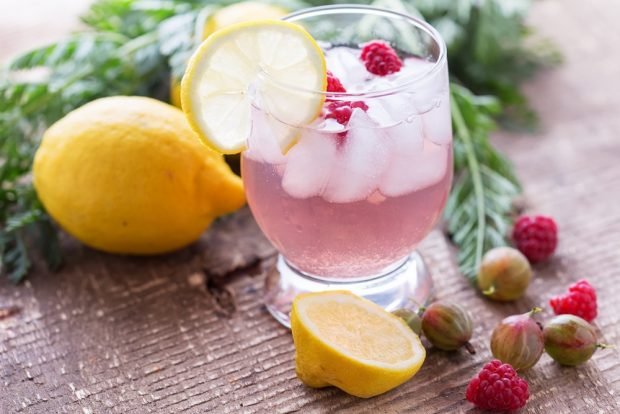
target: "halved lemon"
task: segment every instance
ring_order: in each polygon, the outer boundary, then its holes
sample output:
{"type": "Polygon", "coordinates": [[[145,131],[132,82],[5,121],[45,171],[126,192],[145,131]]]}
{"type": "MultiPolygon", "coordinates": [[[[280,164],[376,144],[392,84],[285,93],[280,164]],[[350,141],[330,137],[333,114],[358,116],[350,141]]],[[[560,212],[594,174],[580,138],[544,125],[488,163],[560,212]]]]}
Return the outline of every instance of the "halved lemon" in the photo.
{"type": "Polygon", "coordinates": [[[426,352],[417,335],[406,325],[402,319],[386,311],[374,303],[346,291],[329,291],[325,292],[302,294],[297,296],[294,301],[291,314],[291,327],[296,350],[296,369],[298,377],[307,385],[311,387],[335,386],[350,394],[364,398],[375,396],[393,389],[411,378],[420,368],[425,360],[426,352]]]}
{"type": "MultiPolygon", "coordinates": [[[[324,91],[326,87],[326,68],[323,52],[313,38],[300,25],[276,20],[258,20],[229,26],[214,33],[205,40],[191,58],[182,81],[181,90],[182,107],[191,125],[207,145],[220,152],[228,154],[237,153],[243,150],[251,129],[252,100],[260,103],[260,108],[283,125],[300,126],[308,124],[320,114],[324,99],[322,94],[307,91],[324,91]]],[[[293,143],[296,134],[288,132],[276,137],[283,151],[293,143]]]]}

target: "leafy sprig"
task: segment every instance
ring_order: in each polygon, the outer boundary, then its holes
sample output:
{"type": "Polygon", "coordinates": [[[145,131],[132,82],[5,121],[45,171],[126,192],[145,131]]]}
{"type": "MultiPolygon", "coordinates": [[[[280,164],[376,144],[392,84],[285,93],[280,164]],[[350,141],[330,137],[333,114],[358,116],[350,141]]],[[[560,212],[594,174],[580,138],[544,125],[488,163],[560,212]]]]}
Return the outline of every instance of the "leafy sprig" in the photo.
{"type": "Polygon", "coordinates": [[[498,100],[491,97],[476,96],[464,87],[452,84],[451,91],[452,116],[455,136],[454,147],[456,178],[445,211],[448,231],[454,243],[459,246],[458,261],[461,271],[470,278],[475,278],[483,255],[488,249],[506,244],[506,235],[511,224],[510,214],[513,209],[512,201],[520,191],[520,186],[509,161],[493,148],[489,140],[489,134],[495,126],[492,116],[498,113],[500,109],[498,100]]]}
{"type": "Polygon", "coordinates": [[[5,226],[0,233],[0,273],[6,273],[9,279],[14,282],[20,281],[27,272],[31,264],[28,252],[28,240],[35,239],[50,269],[55,270],[62,264],[57,232],[36,196],[31,185],[20,185],[14,189],[18,205],[15,213],[9,216],[5,222],[5,226]]]}
{"type": "MultiPolygon", "coordinates": [[[[170,74],[180,77],[197,40],[197,27],[216,9],[236,0],[97,0],[82,18],[89,30],[74,35],[63,41],[25,53],[14,60],[0,72],[0,272],[7,273],[12,280],[19,281],[29,269],[29,235],[33,234],[52,268],[61,263],[56,231],[33,190],[29,175],[35,150],[45,128],[70,111],[96,98],[113,95],[145,95],[167,100],[170,74]]],[[[452,86],[455,138],[455,185],[447,207],[448,228],[455,243],[460,247],[459,262],[464,273],[472,275],[482,252],[491,247],[503,243],[503,236],[510,223],[510,201],[518,191],[518,183],[508,163],[489,143],[488,135],[494,124],[492,117],[509,113],[521,115],[529,113],[518,87],[519,82],[556,57],[549,46],[529,48],[530,33],[523,22],[529,0],[376,0],[394,9],[421,14],[441,31],[449,46],[451,78],[477,92],[495,94],[505,106],[501,113],[496,100],[474,96],[463,87],[452,86]]],[[[342,2],[337,0],[269,0],[290,10],[306,7],[342,2]]]]}

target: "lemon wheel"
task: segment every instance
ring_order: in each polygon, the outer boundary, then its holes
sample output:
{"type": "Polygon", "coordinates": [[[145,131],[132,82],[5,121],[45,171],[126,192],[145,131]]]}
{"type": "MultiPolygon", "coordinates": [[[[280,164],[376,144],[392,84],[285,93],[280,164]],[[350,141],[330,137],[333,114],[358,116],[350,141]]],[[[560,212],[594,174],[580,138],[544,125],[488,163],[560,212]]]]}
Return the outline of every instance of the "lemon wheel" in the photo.
{"type": "MultiPolygon", "coordinates": [[[[319,115],[324,99],[322,94],[307,91],[324,91],[326,87],[326,68],[323,52],[315,41],[302,27],[292,23],[274,20],[258,20],[229,26],[212,34],[204,41],[191,58],[182,82],[181,91],[182,106],[190,123],[207,145],[220,152],[228,154],[242,152],[251,129],[251,89],[260,96],[261,109],[267,111],[276,119],[285,124],[299,126],[309,123],[319,115]]],[[[294,142],[295,134],[288,133],[277,138],[283,151],[294,142]]]]}

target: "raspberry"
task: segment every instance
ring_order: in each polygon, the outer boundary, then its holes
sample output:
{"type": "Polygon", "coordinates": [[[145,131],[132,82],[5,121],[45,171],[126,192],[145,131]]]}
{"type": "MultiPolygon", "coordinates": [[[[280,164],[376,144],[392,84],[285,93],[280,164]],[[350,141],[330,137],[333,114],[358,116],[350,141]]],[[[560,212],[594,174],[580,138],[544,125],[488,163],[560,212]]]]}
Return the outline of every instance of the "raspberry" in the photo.
{"type": "Polygon", "coordinates": [[[557,245],[557,226],[554,220],[550,217],[540,216],[522,216],[518,218],[513,229],[512,237],[517,248],[532,262],[537,262],[545,260],[551,256],[555,250],[557,245]]]}
{"type": "Polygon", "coordinates": [[[327,104],[325,118],[330,119],[334,119],[342,125],[346,125],[350,119],[354,108],[359,108],[365,111],[369,110],[368,107],[364,102],[360,101],[353,102],[345,101],[332,101],[327,104]]]}
{"type": "Polygon", "coordinates": [[[556,315],[565,314],[570,314],[578,316],[589,322],[591,322],[597,315],[597,298],[595,289],[590,285],[588,281],[584,279],[577,282],[569,286],[568,293],[551,298],[549,302],[553,310],[556,315]]]}
{"type": "Polygon", "coordinates": [[[327,71],[327,92],[346,92],[346,90],[339,79],[333,75],[332,71],[327,71]]]}
{"type": "Polygon", "coordinates": [[[383,76],[397,72],[402,68],[402,62],[394,49],[389,45],[387,43],[375,40],[365,44],[362,49],[360,58],[364,63],[368,71],[376,75],[383,76]]]}
{"type": "Polygon", "coordinates": [[[505,411],[515,410],[524,406],[529,397],[528,385],[526,381],[519,377],[510,364],[504,364],[498,360],[493,360],[485,365],[478,375],[472,379],[467,388],[466,393],[466,399],[471,402],[477,407],[488,410],[505,411]]]}

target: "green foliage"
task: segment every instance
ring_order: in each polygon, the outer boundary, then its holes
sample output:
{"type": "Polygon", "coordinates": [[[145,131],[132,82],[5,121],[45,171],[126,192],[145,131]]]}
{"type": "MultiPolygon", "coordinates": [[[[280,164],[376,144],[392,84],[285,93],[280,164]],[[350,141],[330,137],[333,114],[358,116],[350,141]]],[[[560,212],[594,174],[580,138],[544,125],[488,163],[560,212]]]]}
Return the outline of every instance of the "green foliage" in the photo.
{"type": "Polygon", "coordinates": [[[207,3],[202,2],[164,0],[101,0],[94,3],[81,19],[88,26],[96,31],[120,34],[129,38],[135,38],[157,30],[160,23],[169,18],[189,11],[196,7],[196,3],[207,3]]]}
{"type": "Polygon", "coordinates": [[[498,101],[490,97],[475,96],[466,88],[454,84],[451,89],[452,111],[455,138],[454,145],[455,182],[444,213],[448,229],[454,243],[459,246],[458,261],[461,271],[471,279],[475,278],[483,254],[489,249],[506,244],[506,236],[512,223],[511,216],[513,199],[520,191],[520,186],[508,160],[493,148],[489,140],[489,134],[495,126],[492,116],[498,113],[500,108],[498,101]]]}
{"type": "Polygon", "coordinates": [[[14,282],[20,281],[29,269],[31,264],[28,253],[27,242],[28,235],[34,235],[40,249],[50,268],[54,270],[60,266],[62,262],[58,240],[58,235],[49,218],[38,200],[34,191],[30,185],[17,185],[13,190],[16,201],[16,207],[13,213],[4,220],[4,227],[0,232],[0,273],[6,273],[9,279],[14,282]]]}
{"type": "Polygon", "coordinates": [[[531,4],[530,0],[409,0],[432,25],[438,29],[448,45],[450,68],[452,79],[470,88],[474,93],[494,95],[500,100],[504,109],[501,115],[504,126],[532,129],[536,127],[536,118],[519,89],[521,82],[530,77],[542,67],[558,64],[560,56],[556,49],[545,39],[537,38],[525,24],[525,18],[531,4]]]}
{"type": "MultiPolygon", "coordinates": [[[[15,281],[21,280],[29,269],[28,240],[36,240],[51,268],[60,265],[60,256],[54,227],[37,198],[30,182],[30,172],[33,156],[43,131],[52,123],[75,108],[100,97],[114,95],[144,95],[166,100],[170,74],[180,78],[189,56],[200,39],[196,37],[209,15],[218,8],[236,2],[232,0],[97,0],[82,18],[88,29],[59,42],[27,52],[10,62],[0,73],[0,269],[15,281]]],[[[529,115],[527,107],[517,84],[555,56],[549,47],[530,48],[525,45],[530,33],[522,22],[529,3],[524,0],[378,0],[374,4],[414,14],[420,13],[441,31],[449,46],[451,77],[474,91],[495,94],[505,106],[504,114],[529,115]]],[[[503,235],[509,223],[510,199],[518,190],[517,182],[507,161],[491,147],[487,136],[494,123],[491,117],[500,113],[494,99],[475,97],[461,86],[452,89],[455,114],[455,164],[457,179],[448,207],[448,223],[455,242],[461,248],[460,263],[468,275],[477,262],[480,252],[503,241],[503,235]]],[[[293,10],[309,6],[351,2],[328,0],[273,0],[268,2],[293,10]]]]}

